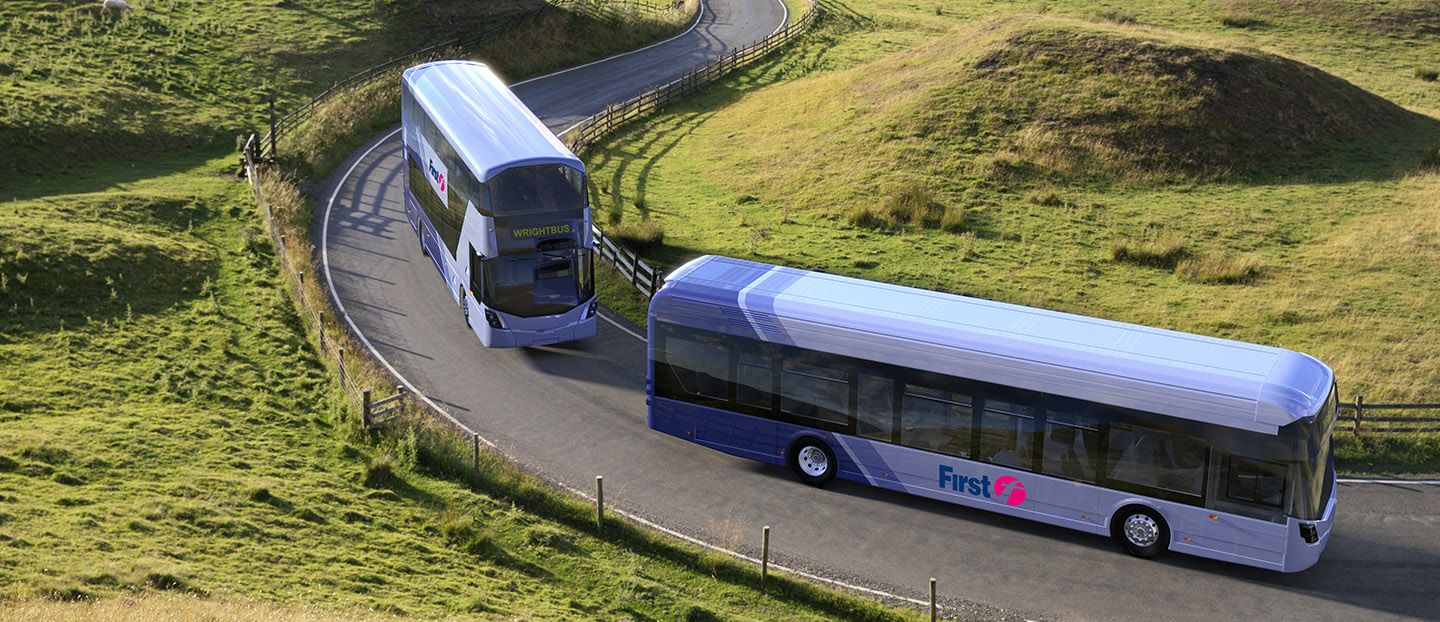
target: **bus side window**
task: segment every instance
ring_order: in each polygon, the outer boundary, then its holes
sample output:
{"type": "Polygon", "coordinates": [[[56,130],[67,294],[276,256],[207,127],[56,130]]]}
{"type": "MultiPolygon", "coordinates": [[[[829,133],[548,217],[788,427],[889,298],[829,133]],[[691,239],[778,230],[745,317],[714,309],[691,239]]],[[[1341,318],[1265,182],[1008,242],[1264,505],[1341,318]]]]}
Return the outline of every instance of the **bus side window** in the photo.
{"type": "Polygon", "coordinates": [[[775,370],[772,358],[759,351],[740,351],[737,372],[737,403],[759,408],[769,411],[774,408],[774,392],[775,370]]]}
{"type": "MultiPolygon", "coordinates": [[[[849,390],[848,373],[844,371],[810,361],[797,361],[787,357],[782,366],[781,389],[781,407],[784,412],[806,418],[847,425],[849,420],[849,390]]],[[[821,364],[821,359],[812,361],[821,364]]]]}
{"type": "Polygon", "coordinates": [[[986,398],[981,421],[981,445],[979,458],[998,465],[1030,470],[1033,455],[1031,442],[1033,414],[1032,408],[1013,403],[986,398]]]}
{"type": "Polygon", "coordinates": [[[1165,430],[1137,424],[1113,424],[1109,432],[1109,478],[1146,487],[1167,490],[1195,497],[1201,496],[1207,448],[1204,440],[1182,432],[1165,430]]]}
{"type": "Polygon", "coordinates": [[[933,451],[961,457],[971,456],[972,422],[971,397],[907,384],[902,398],[901,419],[901,444],[908,447],[933,451]]]}
{"type": "Polygon", "coordinates": [[[1051,411],[1047,418],[1042,450],[1042,472],[1070,479],[1094,483],[1096,479],[1096,468],[1099,457],[1099,422],[1093,418],[1076,415],[1068,415],[1051,411]]]}
{"type": "Polygon", "coordinates": [[[684,337],[671,334],[666,337],[664,342],[666,363],[670,366],[676,378],[686,392],[695,395],[725,401],[729,400],[730,370],[728,349],[717,340],[703,337],[684,337]]]}
{"type": "Polygon", "coordinates": [[[1226,500],[1261,505],[1278,509],[1282,507],[1287,469],[1286,465],[1278,463],[1253,460],[1231,455],[1227,459],[1224,495],[1226,500]]]}
{"type": "Polygon", "coordinates": [[[858,375],[857,420],[857,435],[893,443],[894,413],[894,383],[892,379],[861,370],[858,375]]]}

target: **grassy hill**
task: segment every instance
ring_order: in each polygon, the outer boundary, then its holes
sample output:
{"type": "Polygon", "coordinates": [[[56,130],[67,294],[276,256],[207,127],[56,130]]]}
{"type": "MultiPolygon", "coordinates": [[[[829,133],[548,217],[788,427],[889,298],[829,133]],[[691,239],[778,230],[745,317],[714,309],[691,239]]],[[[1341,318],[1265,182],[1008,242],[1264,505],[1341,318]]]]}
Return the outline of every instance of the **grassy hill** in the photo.
{"type": "MultiPolygon", "coordinates": [[[[247,185],[234,180],[234,134],[261,124],[267,93],[277,92],[282,113],[337,78],[421,44],[464,31],[531,2],[450,0],[138,1],[132,15],[100,17],[96,2],[25,0],[0,7],[0,273],[0,619],[389,619],[393,618],[711,620],[909,619],[913,617],[775,576],[762,587],[756,571],[614,522],[600,538],[589,508],[564,498],[494,457],[483,458],[480,492],[469,488],[469,451],[422,421],[408,420],[385,436],[362,431],[294,311],[247,185]]],[[[599,23],[585,13],[552,12],[476,52],[505,74],[518,77],[604,55],[674,31],[684,15],[599,23]]],[[[349,137],[315,137],[318,172],[349,137]]],[[[307,206],[292,200],[285,217],[308,223],[307,206]]],[[[353,132],[394,119],[350,118],[353,132]]]]}
{"type": "MultiPolygon", "coordinates": [[[[1432,346],[1440,305],[1429,276],[1440,262],[1439,88],[1414,69],[1432,62],[1440,47],[1404,20],[1383,20],[1340,1],[1327,22],[1311,4],[1151,3],[1138,15],[1096,3],[1041,5],[1003,2],[931,7],[874,0],[823,4],[829,11],[800,48],[625,133],[590,154],[595,203],[623,226],[663,228],[664,244],[646,250],[647,259],[671,267],[701,253],[723,254],[1290,348],[1314,354],[1335,367],[1345,399],[1361,393],[1369,401],[1434,401],[1440,394],[1440,358],[1432,346]]],[[[1409,438],[1395,456],[1364,437],[1343,446],[1347,468],[1432,473],[1440,461],[1433,442],[1409,438]]],[[[1400,2],[1409,15],[1435,17],[1434,5],[1400,2]]]]}

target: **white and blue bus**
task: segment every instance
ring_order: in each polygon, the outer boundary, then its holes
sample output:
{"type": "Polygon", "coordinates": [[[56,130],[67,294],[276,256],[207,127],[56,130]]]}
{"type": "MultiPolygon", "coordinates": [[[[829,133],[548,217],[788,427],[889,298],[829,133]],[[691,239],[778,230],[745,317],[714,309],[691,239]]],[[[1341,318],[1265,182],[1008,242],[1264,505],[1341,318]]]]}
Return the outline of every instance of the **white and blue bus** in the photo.
{"type": "Polygon", "coordinates": [[[421,251],[430,257],[473,330],[487,348],[543,345],[591,337],[596,333],[596,303],[592,258],[593,239],[583,163],[556,138],[488,67],[471,61],[440,61],[415,66],[403,72],[401,109],[406,160],[404,201],[407,217],[420,239],[421,251]]]}
{"type": "Polygon", "coordinates": [[[669,274],[649,308],[648,424],[651,428],[734,455],[791,467],[804,482],[819,486],[836,477],[1116,538],[1132,554],[1147,558],[1167,549],[1289,573],[1313,566],[1329,538],[1335,509],[1335,480],[1330,442],[1337,411],[1333,371],[1304,353],[734,259],[706,255],[669,274]]]}

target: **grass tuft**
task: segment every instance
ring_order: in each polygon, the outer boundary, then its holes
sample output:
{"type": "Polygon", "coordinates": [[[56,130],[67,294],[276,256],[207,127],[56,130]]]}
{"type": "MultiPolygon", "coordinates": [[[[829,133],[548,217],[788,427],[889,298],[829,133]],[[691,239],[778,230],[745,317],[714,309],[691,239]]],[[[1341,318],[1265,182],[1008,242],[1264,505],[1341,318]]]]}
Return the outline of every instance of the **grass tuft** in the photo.
{"type": "Polygon", "coordinates": [[[1224,27],[1243,29],[1252,28],[1262,25],[1263,21],[1257,18],[1252,15],[1240,13],[1225,13],[1220,16],[1218,20],[1224,27]]]}
{"type": "Polygon", "coordinates": [[[1415,78],[1427,82],[1434,82],[1438,79],[1440,79],[1440,70],[1432,67],[1417,67],[1414,71],[1415,78]]]}
{"type": "Polygon", "coordinates": [[[1105,21],[1121,24],[1133,24],[1137,23],[1137,15],[1132,11],[1115,8],[1109,8],[1095,13],[1096,18],[1105,21]]]}
{"type": "Polygon", "coordinates": [[[665,238],[665,229],[662,223],[654,219],[645,219],[637,223],[622,223],[611,228],[608,233],[625,247],[638,252],[659,247],[663,245],[665,238]]]}
{"type": "Polygon", "coordinates": [[[366,487],[374,489],[387,489],[394,488],[403,482],[396,471],[394,454],[389,451],[385,451],[367,461],[362,474],[361,481],[366,487]]]}
{"type": "Polygon", "coordinates": [[[1144,241],[1136,241],[1124,236],[1117,237],[1112,242],[1110,248],[1111,260],[1143,266],[1168,267],[1173,266],[1186,254],[1186,239],[1180,234],[1173,231],[1165,231],[1152,239],[1144,241]]]}
{"type": "Polygon", "coordinates": [[[940,229],[946,232],[953,233],[960,233],[964,232],[966,221],[966,211],[964,207],[960,205],[951,205],[946,207],[940,225],[940,229]]]}
{"type": "Polygon", "coordinates": [[[1207,254],[1197,258],[1188,258],[1181,261],[1176,265],[1175,274],[1183,280],[1205,284],[1238,284],[1250,282],[1263,272],[1264,261],[1255,255],[1246,255],[1238,257],[1230,257],[1218,254],[1207,254]]]}
{"type": "Polygon", "coordinates": [[[1440,169],[1440,149],[1433,145],[1428,145],[1423,149],[1420,163],[1421,167],[1427,169],[1440,169]]]}

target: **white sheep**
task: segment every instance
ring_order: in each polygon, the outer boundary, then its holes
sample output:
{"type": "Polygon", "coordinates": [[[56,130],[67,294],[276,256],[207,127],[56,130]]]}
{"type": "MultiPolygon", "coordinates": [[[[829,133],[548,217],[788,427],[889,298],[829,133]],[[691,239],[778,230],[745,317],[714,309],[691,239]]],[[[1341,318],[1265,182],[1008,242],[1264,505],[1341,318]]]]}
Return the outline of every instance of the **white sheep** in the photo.
{"type": "Polygon", "coordinates": [[[132,11],[132,7],[124,0],[104,0],[101,14],[108,15],[113,11],[121,13],[132,11]]]}

